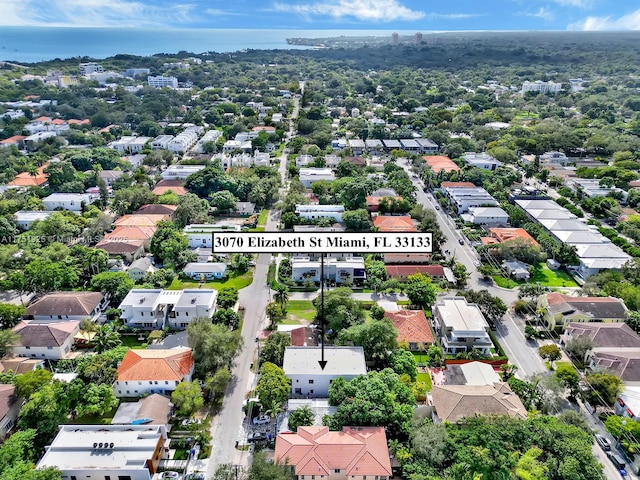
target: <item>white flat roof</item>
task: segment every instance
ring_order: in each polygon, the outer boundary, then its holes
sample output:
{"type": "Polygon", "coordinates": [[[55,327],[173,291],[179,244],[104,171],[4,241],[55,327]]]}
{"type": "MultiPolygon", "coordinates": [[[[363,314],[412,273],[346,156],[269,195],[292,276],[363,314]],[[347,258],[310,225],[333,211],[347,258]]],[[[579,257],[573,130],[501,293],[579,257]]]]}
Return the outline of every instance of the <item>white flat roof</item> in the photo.
{"type": "Polygon", "coordinates": [[[217,296],[217,291],[213,289],[187,289],[189,290],[179,291],[182,294],[175,304],[176,307],[188,307],[192,305],[203,305],[207,306],[213,303],[217,296]]]}
{"type": "Polygon", "coordinates": [[[320,369],[319,361],[321,358],[321,347],[294,347],[290,346],[285,348],[283,368],[286,375],[366,375],[366,370],[364,352],[362,347],[348,347],[324,346],[324,357],[327,362],[324,370],[320,369]]]}
{"type": "Polygon", "coordinates": [[[55,467],[61,470],[86,469],[91,469],[146,468],[146,461],[152,458],[161,437],[166,436],[164,425],[63,425],[58,433],[38,464],[37,468],[55,467]],[[103,448],[93,448],[95,443],[103,443],[103,448]],[[107,443],[110,448],[104,448],[107,443]],[[113,443],[113,449],[109,446],[113,443]]]}
{"type": "Polygon", "coordinates": [[[468,331],[484,331],[489,327],[482,313],[476,304],[469,304],[464,297],[447,297],[441,299],[437,302],[435,307],[440,313],[440,315],[443,319],[446,326],[451,327],[455,330],[468,331]]]}

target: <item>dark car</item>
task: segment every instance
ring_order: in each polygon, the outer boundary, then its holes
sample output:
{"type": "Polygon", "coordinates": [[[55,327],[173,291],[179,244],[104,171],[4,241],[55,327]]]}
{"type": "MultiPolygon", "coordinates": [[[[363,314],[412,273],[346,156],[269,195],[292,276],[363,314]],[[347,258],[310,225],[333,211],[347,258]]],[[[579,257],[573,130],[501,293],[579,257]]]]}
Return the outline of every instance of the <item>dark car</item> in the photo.
{"type": "Polygon", "coordinates": [[[460,245],[464,245],[464,241],[461,237],[459,240],[458,238],[458,241],[460,245]]]}
{"type": "Polygon", "coordinates": [[[267,440],[267,436],[265,433],[259,432],[249,433],[247,440],[249,443],[263,441],[267,440]]]}
{"type": "Polygon", "coordinates": [[[599,434],[595,434],[595,438],[600,447],[605,451],[610,451],[611,447],[609,441],[603,436],[599,434]]]}

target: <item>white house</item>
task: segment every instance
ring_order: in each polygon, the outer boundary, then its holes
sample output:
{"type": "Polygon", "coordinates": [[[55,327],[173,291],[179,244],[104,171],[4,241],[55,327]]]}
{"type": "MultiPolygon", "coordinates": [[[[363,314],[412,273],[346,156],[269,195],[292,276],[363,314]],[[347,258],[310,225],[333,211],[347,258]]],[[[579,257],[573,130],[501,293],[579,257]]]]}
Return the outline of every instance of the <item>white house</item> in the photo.
{"type": "Polygon", "coordinates": [[[555,94],[562,90],[562,84],[550,81],[546,82],[538,80],[533,82],[527,81],[524,82],[521,89],[521,93],[532,92],[536,92],[544,94],[549,93],[555,94]]]}
{"type": "Polygon", "coordinates": [[[75,335],[79,332],[80,322],[76,320],[57,321],[31,320],[23,320],[14,327],[13,331],[18,334],[18,343],[12,346],[13,353],[18,356],[27,357],[38,359],[58,360],[66,358],[72,347],[75,335]]]}
{"type": "Polygon", "coordinates": [[[556,151],[546,152],[540,156],[540,162],[545,164],[549,164],[554,163],[566,166],[570,160],[564,153],[556,151]]]}
{"type": "Polygon", "coordinates": [[[469,304],[464,297],[445,297],[439,299],[433,308],[434,324],[437,333],[440,338],[441,344],[446,354],[456,354],[462,352],[468,352],[474,349],[478,350],[484,355],[489,355],[493,344],[488,332],[489,326],[478,306],[474,304],[469,304]]]}
{"type": "Polygon", "coordinates": [[[206,132],[202,138],[197,142],[197,149],[200,154],[204,153],[204,145],[210,142],[217,143],[218,139],[222,137],[222,132],[215,129],[213,129],[206,132]]]}
{"type": "Polygon", "coordinates": [[[464,213],[473,207],[477,207],[498,206],[498,202],[483,188],[479,187],[447,187],[443,189],[449,199],[456,208],[458,214],[464,213]]]}
{"type": "Polygon", "coordinates": [[[86,480],[151,480],[157,471],[161,460],[168,459],[168,450],[164,446],[169,444],[165,425],[62,425],[52,443],[47,447],[43,456],[37,464],[38,470],[53,466],[62,472],[62,479],[69,480],[79,479],[86,480]]]}
{"type": "Polygon", "coordinates": [[[331,168],[301,168],[299,172],[299,178],[302,183],[306,188],[310,188],[313,183],[324,180],[328,181],[332,181],[335,179],[335,175],[331,168]]]}
{"type": "MultiPolygon", "coordinates": [[[[363,283],[366,278],[364,258],[360,257],[349,257],[344,259],[333,258],[325,259],[324,270],[324,278],[339,284],[347,282],[359,284],[363,283]]],[[[318,260],[312,260],[308,257],[293,257],[291,263],[293,280],[298,283],[303,283],[308,279],[315,283],[320,283],[320,278],[321,262],[318,260]]]]}
{"type": "Polygon", "coordinates": [[[323,218],[333,218],[335,222],[342,223],[342,215],[345,209],[343,205],[309,205],[301,204],[296,206],[295,213],[302,218],[309,220],[315,220],[323,218]]]}
{"type": "Polygon", "coordinates": [[[48,211],[51,211],[59,209],[78,212],[82,211],[83,207],[87,207],[96,200],[99,199],[99,195],[83,193],[54,193],[42,199],[43,204],[48,211]]]}
{"type": "Polygon", "coordinates": [[[212,248],[212,233],[215,231],[240,231],[241,229],[240,225],[230,224],[190,224],[183,229],[183,233],[188,237],[189,247],[194,249],[199,247],[212,248]]]}
{"type": "Polygon", "coordinates": [[[348,381],[358,376],[365,375],[367,372],[363,347],[348,347],[324,346],[324,357],[327,362],[325,368],[321,369],[319,363],[321,356],[321,347],[295,347],[289,346],[285,348],[283,367],[286,377],[291,380],[291,393],[295,396],[304,396],[327,397],[330,384],[336,379],[341,377],[348,381]]]}
{"type": "Polygon", "coordinates": [[[205,168],[205,165],[181,165],[170,165],[163,171],[161,175],[164,180],[182,180],[186,179],[191,175],[200,171],[205,168]]]}
{"type": "Polygon", "coordinates": [[[136,136],[124,136],[120,138],[120,139],[110,143],[109,147],[114,149],[121,153],[135,154],[139,154],[143,149],[148,142],[152,141],[152,137],[136,136]]]}
{"type": "Polygon", "coordinates": [[[168,327],[175,329],[183,329],[187,327],[189,322],[198,317],[211,317],[215,311],[215,307],[217,296],[217,290],[206,289],[166,290],[158,289],[132,289],[118,307],[122,311],[121,318],[126,326],[148,330],[161,329],[168,327]]]}
{"type": "Polygon", "coordinates": [[[108,308],[109,303],[109,299],[100,292],[64,291],[62,292],[54,292],[46,294],[35,300],[26,308],[25,315],[25,319],[40,320],[79,320],[88,319],[101,324],[103,312],[108,308]]]}
{"type": "Polygon", "coordinates": [[[152,150],[157,150],[159,149],[164,150],[168,150],[168,146],[170,141],[172,141],[174,137],[171,135],[163,135],[156,136],[151,143],[152,150]]]}
{"type": "Polygon", "coordinates": [[[149,87],[154,88],[164,88],[162,87],[177,88],[178,86],[178,79],[173,76],[164,77],[166,76],[149,76],[147,77],[149,87]]]}
{"type": "Polygon", "coordinates": [[[429,139],[421,138],[417,138],[416,141],[420,146],[420,152],[427,154],[434,154],[438,152],[439,148],[436,143],[429,139]]]}
{"type": "Polygon", "coordinates": [[[211,318],[216,309],[217,295],[217,290],[213,289],[185,289],[169,315],[168,322],[171,329],[185,329],[195,318],[211,318]]]}
{"type": "Polygon", "coordinates": [[[301,167],[305,167],[316,160],[314,158],[312,155],[305,154],[301,154],[296,157],[295,161],[295,165],[300,168],[301,167]]]}
{"type": "Polygon", "coordinates": [[[484,152],[481,153],[465,153],[463,157],[465,161],[473,167],[480,168],[493,171],[503,164],[497,160],[493,157],[489,155],[484,152]]]}
{"type": "Polygon", "coordinates": [[[226,273],[227,267],[226,263],[221,262],[207,263],[197,262],[195,263],[188,263],[183,269],[183,273],[194,280],[199,280],[203,279],[207,280],[220,279],[224,277],[226,273]]]}
{"type": "Polygon", "coordinates": [[[178,384],[184,381],[191,381],[195,366],[191,348],[182,347],[170,349],[131,349],[125,355],[117,370],[117,377],[113,387],[116,397],[136,397],[155,393],[163,395],[169,395],[174,391],[178,384]]]}
{"type": "Polygon", "coordinates": [[[14,214],[16,221],[16,225],[20,228],[26,230],[30,227],[33,222],[45,220],[53,212],[47,211],[30,211],[20,210],[14,214]]]}
{"type": "Polygon", "coordinates": [[[201,127],[188,127],[182,132],[169,142],[167,147],[169,151],[176,152],[187,152],[198,140],[201,127]]]}
{"type": "Polygon", "coordinates": [[[87,75],[93,73],[100,73],[104,72],[104,68],[99,64],[95,62],[89,62],[85,63],[80,63],[79,66],[79,71],[81,75],[87,75]]]}
{"type": "Polygon", "coordinates": [[[468,214],[472,223],[480,225],[504,224],[508,224],[509,220],[508,213],[499,207],[471,207],[468,214]]]}

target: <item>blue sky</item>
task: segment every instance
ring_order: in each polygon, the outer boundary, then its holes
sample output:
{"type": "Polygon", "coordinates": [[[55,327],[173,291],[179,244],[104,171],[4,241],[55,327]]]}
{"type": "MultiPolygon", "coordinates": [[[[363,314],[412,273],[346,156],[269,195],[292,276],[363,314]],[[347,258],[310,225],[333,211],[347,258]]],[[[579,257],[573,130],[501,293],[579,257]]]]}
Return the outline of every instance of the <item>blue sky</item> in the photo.
{"type": "Polygon", "coordinates": [[[0,0],[0,26],[138,27],[213,28],[340,29],[370,29],[427,31],[438,30],[640,30],[640,0],[385,0],[0,0]]]}

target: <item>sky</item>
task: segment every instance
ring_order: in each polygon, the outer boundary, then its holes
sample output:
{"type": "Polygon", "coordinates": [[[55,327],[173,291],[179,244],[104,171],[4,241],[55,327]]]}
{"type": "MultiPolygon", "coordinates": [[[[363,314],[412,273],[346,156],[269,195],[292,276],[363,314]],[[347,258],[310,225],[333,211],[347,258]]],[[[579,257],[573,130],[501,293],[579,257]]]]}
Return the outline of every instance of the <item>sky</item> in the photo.
{"type": "Polygon", "coordinates": [[[366,29],[432,31],[481,30],[640,30],[640,0],[204,0],[0,0],[0,26],[120,27],[143,28],[263,28],[286,29],[366,29]]]}

